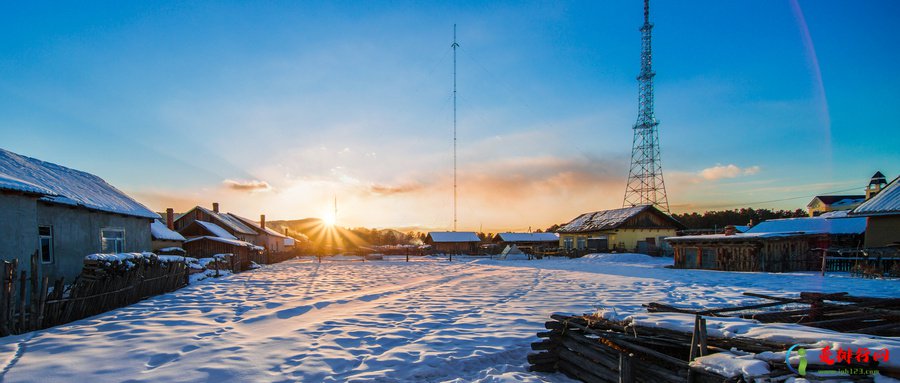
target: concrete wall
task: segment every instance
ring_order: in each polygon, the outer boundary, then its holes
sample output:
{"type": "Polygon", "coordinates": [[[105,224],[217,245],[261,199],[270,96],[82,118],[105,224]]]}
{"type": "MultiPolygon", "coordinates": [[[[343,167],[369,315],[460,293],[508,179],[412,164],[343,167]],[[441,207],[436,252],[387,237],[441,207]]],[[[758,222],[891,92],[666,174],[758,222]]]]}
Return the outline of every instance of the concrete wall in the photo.
{"type": "Polygon", "coordinates": [[[37,198],[17,193],[10,193],[0,192],[0,259],[7,261],[19,259],[20,270],[30,271],[30,262],[32,254],[37,250],[39,241],[36,217],[36,210],[37,198]]]}
{"type": "MultiPolygon", "coordinates": [[[[125,229],[125,252],[139,252],[152,250],[150,229],[150,219],[91,211],[86,209],[38,202],[36,211],[37,220],[36,225],[49,225],[53,227],[55,254],[53,264],[44,265],[44,273],[52,279],[62,277],[70,281],[81,272],[84,256],[101,252],[101,229],[108,228],[125,229]]],[[[35,243],[37,237],[35,233],[35,243]]]]}
{"type": "Polygon", "coordinates": [[[877,216],[869,217],[867,221],[867,225],[865,237],[865,247],[883,247],[895,242],[900,242],[900,215],[892,216],[877,216]]]}

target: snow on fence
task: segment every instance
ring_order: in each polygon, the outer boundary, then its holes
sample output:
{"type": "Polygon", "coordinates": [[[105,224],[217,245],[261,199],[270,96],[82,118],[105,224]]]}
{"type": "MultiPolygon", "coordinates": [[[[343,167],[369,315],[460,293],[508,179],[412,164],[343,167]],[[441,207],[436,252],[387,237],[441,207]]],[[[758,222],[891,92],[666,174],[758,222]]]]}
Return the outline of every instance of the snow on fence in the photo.
{"type": "Polygon", "coordinates": [[[37,278],[39,261],[36,252],[31,259],[31,277],[23,270],[19,272],[18,260],[2,262],[2,280],[0,284],[0,336],[18,334],[59,325],[128,305],[149,297],[175,290],[187,284],[189,269],[183,257],[171,256],[157,256],[151,253],[135,253],[111,255],[101,254],[86,257],[83,273],[68,287],[63,278],[51,282],[47,277],[37,278]]]}

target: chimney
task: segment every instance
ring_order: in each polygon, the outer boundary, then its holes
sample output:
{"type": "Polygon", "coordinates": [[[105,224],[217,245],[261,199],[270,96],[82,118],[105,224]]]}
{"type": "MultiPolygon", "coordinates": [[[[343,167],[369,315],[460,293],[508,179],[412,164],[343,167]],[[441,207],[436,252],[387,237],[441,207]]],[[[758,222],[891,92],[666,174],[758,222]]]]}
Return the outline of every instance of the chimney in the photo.
{"type": "Polygon", "coordinates": [[[219,204],[216,202],[215,201],[212,205],[213,208],[213,212],[218,213],[219,213],[219,204]]]}
{"type": "Polygon", "coordinates": [[[166,224],[168,229],[174,231],[174,209],[172,208],[167,208],[166,211],[166,224]]]}
{"type": "Polygon", "coordinates": [[[266,215],[262,214],[260,216],[260,227],[263,229],[267,228],[266,227],[266,223],[265,216],[266,215]]]}
{"type": "Polygon", "coordinates": [[[286,226],[284,229],[284,234],[285,236],[289,236],[288,232],[289,230],[286,226]]]}
{"type": "Polygon", "coordinates": [[[725,227],[724,235],[727,236],[732,236],[736,234],[736,229],[734,225],[729,225],[725,227]]]}

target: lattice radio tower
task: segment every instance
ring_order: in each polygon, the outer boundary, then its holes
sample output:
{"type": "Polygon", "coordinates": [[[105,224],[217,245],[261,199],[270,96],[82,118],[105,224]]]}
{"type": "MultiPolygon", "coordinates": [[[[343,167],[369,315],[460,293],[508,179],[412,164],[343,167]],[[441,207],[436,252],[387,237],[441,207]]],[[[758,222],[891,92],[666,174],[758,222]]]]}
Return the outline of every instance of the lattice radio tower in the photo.
{"type": "Polygon", "coordinates": [[[625,194],[623,207],[643,205],[653,205],[668,214],[669,210],[661,165],[657,123],[654,113],[654,101],[653,78],[655,74],[652,69],[651,40],[651,31],[654,25],[649,22],[649,0],[644,0],[644,23],[640,29],[642,36],[641,69],[638,79],[639,83],[639,112],[637,120],[633,128],[634,132],[630,171],[625,194]]]}

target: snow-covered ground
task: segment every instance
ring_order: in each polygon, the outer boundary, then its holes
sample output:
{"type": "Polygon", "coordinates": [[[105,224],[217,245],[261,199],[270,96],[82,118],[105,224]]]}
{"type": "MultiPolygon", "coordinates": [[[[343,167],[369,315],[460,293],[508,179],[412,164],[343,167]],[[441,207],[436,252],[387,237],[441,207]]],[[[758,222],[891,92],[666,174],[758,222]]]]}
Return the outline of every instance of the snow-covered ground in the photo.
{"type": "Polygon", "coordinates": [[[839,275],[824,277],[811,273],[767,274],[665,269],[672,259],[617,255],[571,260],[564,259],[521,261],[473,260],[436,261],[312,262],[296,260],[201,283],[121,309],[48,330],[0,339],[0,380],[11,382],[85,381],[97,382],[206,381],[237,382],[337,381],[426,382],[568,382],[563,375],[528,373],[525,357],[551,312],[585,313],[601,309],[618,317],[643,312],[640,304],[655,301],[682,306],[710,307],[753,301],[740,293],[747,291],[775,294],[803,291],[846,292],[856,295],[900,297],[900,282],[854,279],[839,275]]]}

